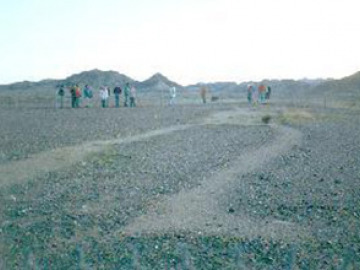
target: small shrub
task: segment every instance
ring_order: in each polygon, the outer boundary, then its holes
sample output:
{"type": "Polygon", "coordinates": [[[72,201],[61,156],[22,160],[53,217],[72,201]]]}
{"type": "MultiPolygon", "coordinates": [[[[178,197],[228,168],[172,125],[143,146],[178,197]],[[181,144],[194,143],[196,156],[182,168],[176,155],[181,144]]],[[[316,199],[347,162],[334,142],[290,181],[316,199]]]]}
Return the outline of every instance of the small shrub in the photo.
{"type": "Polygon", "coordinates": [[[268,124],[270,122],[271,118],[271,116],[270,115],[266,115],[262,117],[262,122],[266,124],[268,124]]]}

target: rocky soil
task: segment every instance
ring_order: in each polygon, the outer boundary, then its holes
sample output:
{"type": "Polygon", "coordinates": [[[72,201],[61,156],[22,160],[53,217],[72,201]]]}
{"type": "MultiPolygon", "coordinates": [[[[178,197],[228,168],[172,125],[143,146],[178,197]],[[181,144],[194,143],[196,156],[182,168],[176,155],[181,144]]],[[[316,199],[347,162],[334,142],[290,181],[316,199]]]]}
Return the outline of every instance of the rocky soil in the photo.
{"type": "MultiPolygon", "coordinates": [[[[112,108],[102,109],[98,108],[62,109],[37,108],[17,109],[16,110],[2,109],[0,115],[0,164],[8,161],[26,158],[35,153],[60,147],[80,144],[85,141],[104,140],[116,138],[120,138],[167,126],[183,124],[187,122],[195,120],[201,116],[207,115],[211,111],[213,106],[204,107],[198,106],[177,106],[175,110],[169,107],[164,107],[160,108],[152,107],[131,109],[123,108],[118,109],[112,108]]],[[[222,105],[214,106],[221,110],[222,105]]]]}
{"type": "MultiPolygon", "coordinates": [[[[185,106],[165,109],[145,108],[115,111],[115,109],[63,110],[59,111],[31,110],[24,112],[6,111],[2,116],[0,132],[5,139],[1,141],[2,164],[17,164],[17,159],[31,158],[32,154],[58,147],[75,145],[86,141],[125,137],[169,126],[193,123],[187,128],[137,141],[108,145],[102,150],[73,165],[29,179],[26,183],[6,185],[0,188],[0,269],[224,269],[358,269],[360,265],[360,192],[359,188],[360,178],[360,119],[357,111],[331,110],[331,114],[341,117],[315,119],[302,123],[285,123],[302,134],[301,140],[287,151],[247,173],[237,172],[234,176],[238,179],[218,199],[219,210],[226,215],[257,220],[275,219],[278,223],[290,223],[303,228],[306,234],[298,237],[294,231],[294,240],[275,238],[261,234],[251,236],[229,233],[213,234],[206,231],[176,230],[171,232],[128,235],[123,229],[139,217],[153,211],[160,211],[158,202],[182,192],[200,188],[215,175],[234,165],[233,161],[241,155],[249,155],[274,142],[279,134],[275,125],[239,125],[235,120],[220,122],[202,121],[211,113],[234,109],[231,105],[212,106],[185,106]]],[[[327,109],[315,112],[327,115],[327,109]]]]}

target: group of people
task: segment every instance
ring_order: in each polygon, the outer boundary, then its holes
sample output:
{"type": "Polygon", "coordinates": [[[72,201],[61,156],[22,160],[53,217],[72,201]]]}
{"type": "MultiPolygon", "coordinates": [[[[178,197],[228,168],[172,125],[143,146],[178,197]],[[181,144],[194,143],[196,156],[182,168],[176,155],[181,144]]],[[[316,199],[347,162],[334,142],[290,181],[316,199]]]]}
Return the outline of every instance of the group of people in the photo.
{"type": "MultiPolygon", "coordinates": [[[[64,106],[65,89],[69,90],[71,98],[71,108],[79,108],[81,103],[82,107],[92,107],[93,89],[89,85],[85,85],[82,91],[78,84],[73,85],[68,87],[61,85],[57,93],[60,98],[60,108],[63,108],[64,106]]],[[[115,107],[120,108],[120,97],[123,92],[124,98],[124,107],[136,107],[136,88],[132,85],[130,83],[126,83],[123,90],[119,85],[114,88],[113,92],[115,99],[115,107]]],[[[104,86],[99,87],[99,96],[101,103],[101,107],[104,108],[109,107],[109,99],[111,95],[110,87],[104,86]]]]}
{"type": "MultiPolygon", "coordinates": [[[[71,98],[71,108],[79,108],[81,104],[84,107],[91,107],[93,104],[92,100],[93,96],[93,89],[89,85],[85,85],[82,91],[78,83],[68,87],[61,85],[57,93],[60,98],[60,108],[64,107],[65,88],[69,90],[71,98]]],[[[271,87],[260,83],[257,87],[251,83],[247,87],[247,100],[249,105],[266,104],[270,98],[271,94],[271,87]]],[[[112,90],[115,100],[115,107],[119,109],[121,96],[123,93],[124,107],[136,107],[136,88],[131,83],[126,83],[123,89],[118,85],[114,87],[113,92],[112,90]]],[[[103,109],[109,107],[111,92],[110,87],[106,86],[100,86],[99,91],[100,105],[103,109]]],[[[169,105],[171,106],[175,105],[176,95],[177,97],[176,87],[172,86],[169,89],[169,105]]],[[[202,103],[206,103],[208,89],[203,84],[200,88],[200,95],[202,103]]]]}
{"type": "Polygon", "coordinates": [[[271,93],[271,88],[270,86],[266,86],[263,84],[258,85],[258,87],[255,86],[251,84],[249,84],[247,88],[247,98],[249,105],[256,105],[257,103],[262,104],[266,104],[269,99],[270,99],[271,93]]]}

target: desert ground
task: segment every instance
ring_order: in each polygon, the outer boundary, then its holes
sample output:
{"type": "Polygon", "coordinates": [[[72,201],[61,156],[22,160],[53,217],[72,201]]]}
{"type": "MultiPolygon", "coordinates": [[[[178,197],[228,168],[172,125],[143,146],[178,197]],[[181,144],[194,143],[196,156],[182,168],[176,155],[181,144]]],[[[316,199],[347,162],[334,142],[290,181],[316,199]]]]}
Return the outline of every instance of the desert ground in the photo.
{"type": "Polygon", "coordinates": [[[336,98],[311,102],[306,97],[299,102],[289,99],[273,99],[266,105],[248,106],[243,96],[235,99],[205,104],[198,102],[180,102],[174,106],[156,105],[144,102],[135,108],[98,108],[60,109],[53,106],[40,106],[38,101],[32,106],[22,106],[35,100],[0,103],[0,269],[360,269],[360,98],[353,99],[351,104],[336,98]]]}

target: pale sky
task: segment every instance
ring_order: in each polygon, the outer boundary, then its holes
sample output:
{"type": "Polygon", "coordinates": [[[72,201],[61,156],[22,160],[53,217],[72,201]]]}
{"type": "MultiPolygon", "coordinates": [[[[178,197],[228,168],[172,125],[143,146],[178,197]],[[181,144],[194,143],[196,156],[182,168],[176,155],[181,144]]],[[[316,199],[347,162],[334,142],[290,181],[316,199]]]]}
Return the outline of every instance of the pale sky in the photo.
{"type": "Polygon", "coordinates": [[[114,70],[138,80],[144,80],[158,72],[183,85],[200,82],[229,81],[239,82],[253,80],[294,78],[339,78],[360,71],[360,20],[358,0],[127,0],[0,0],[0,32],[1,36],[0,51],[0,84],[26,80],[35,81],[50,78],[61,79],[79,72],[96,68],[103,70],[114,70]]]}

